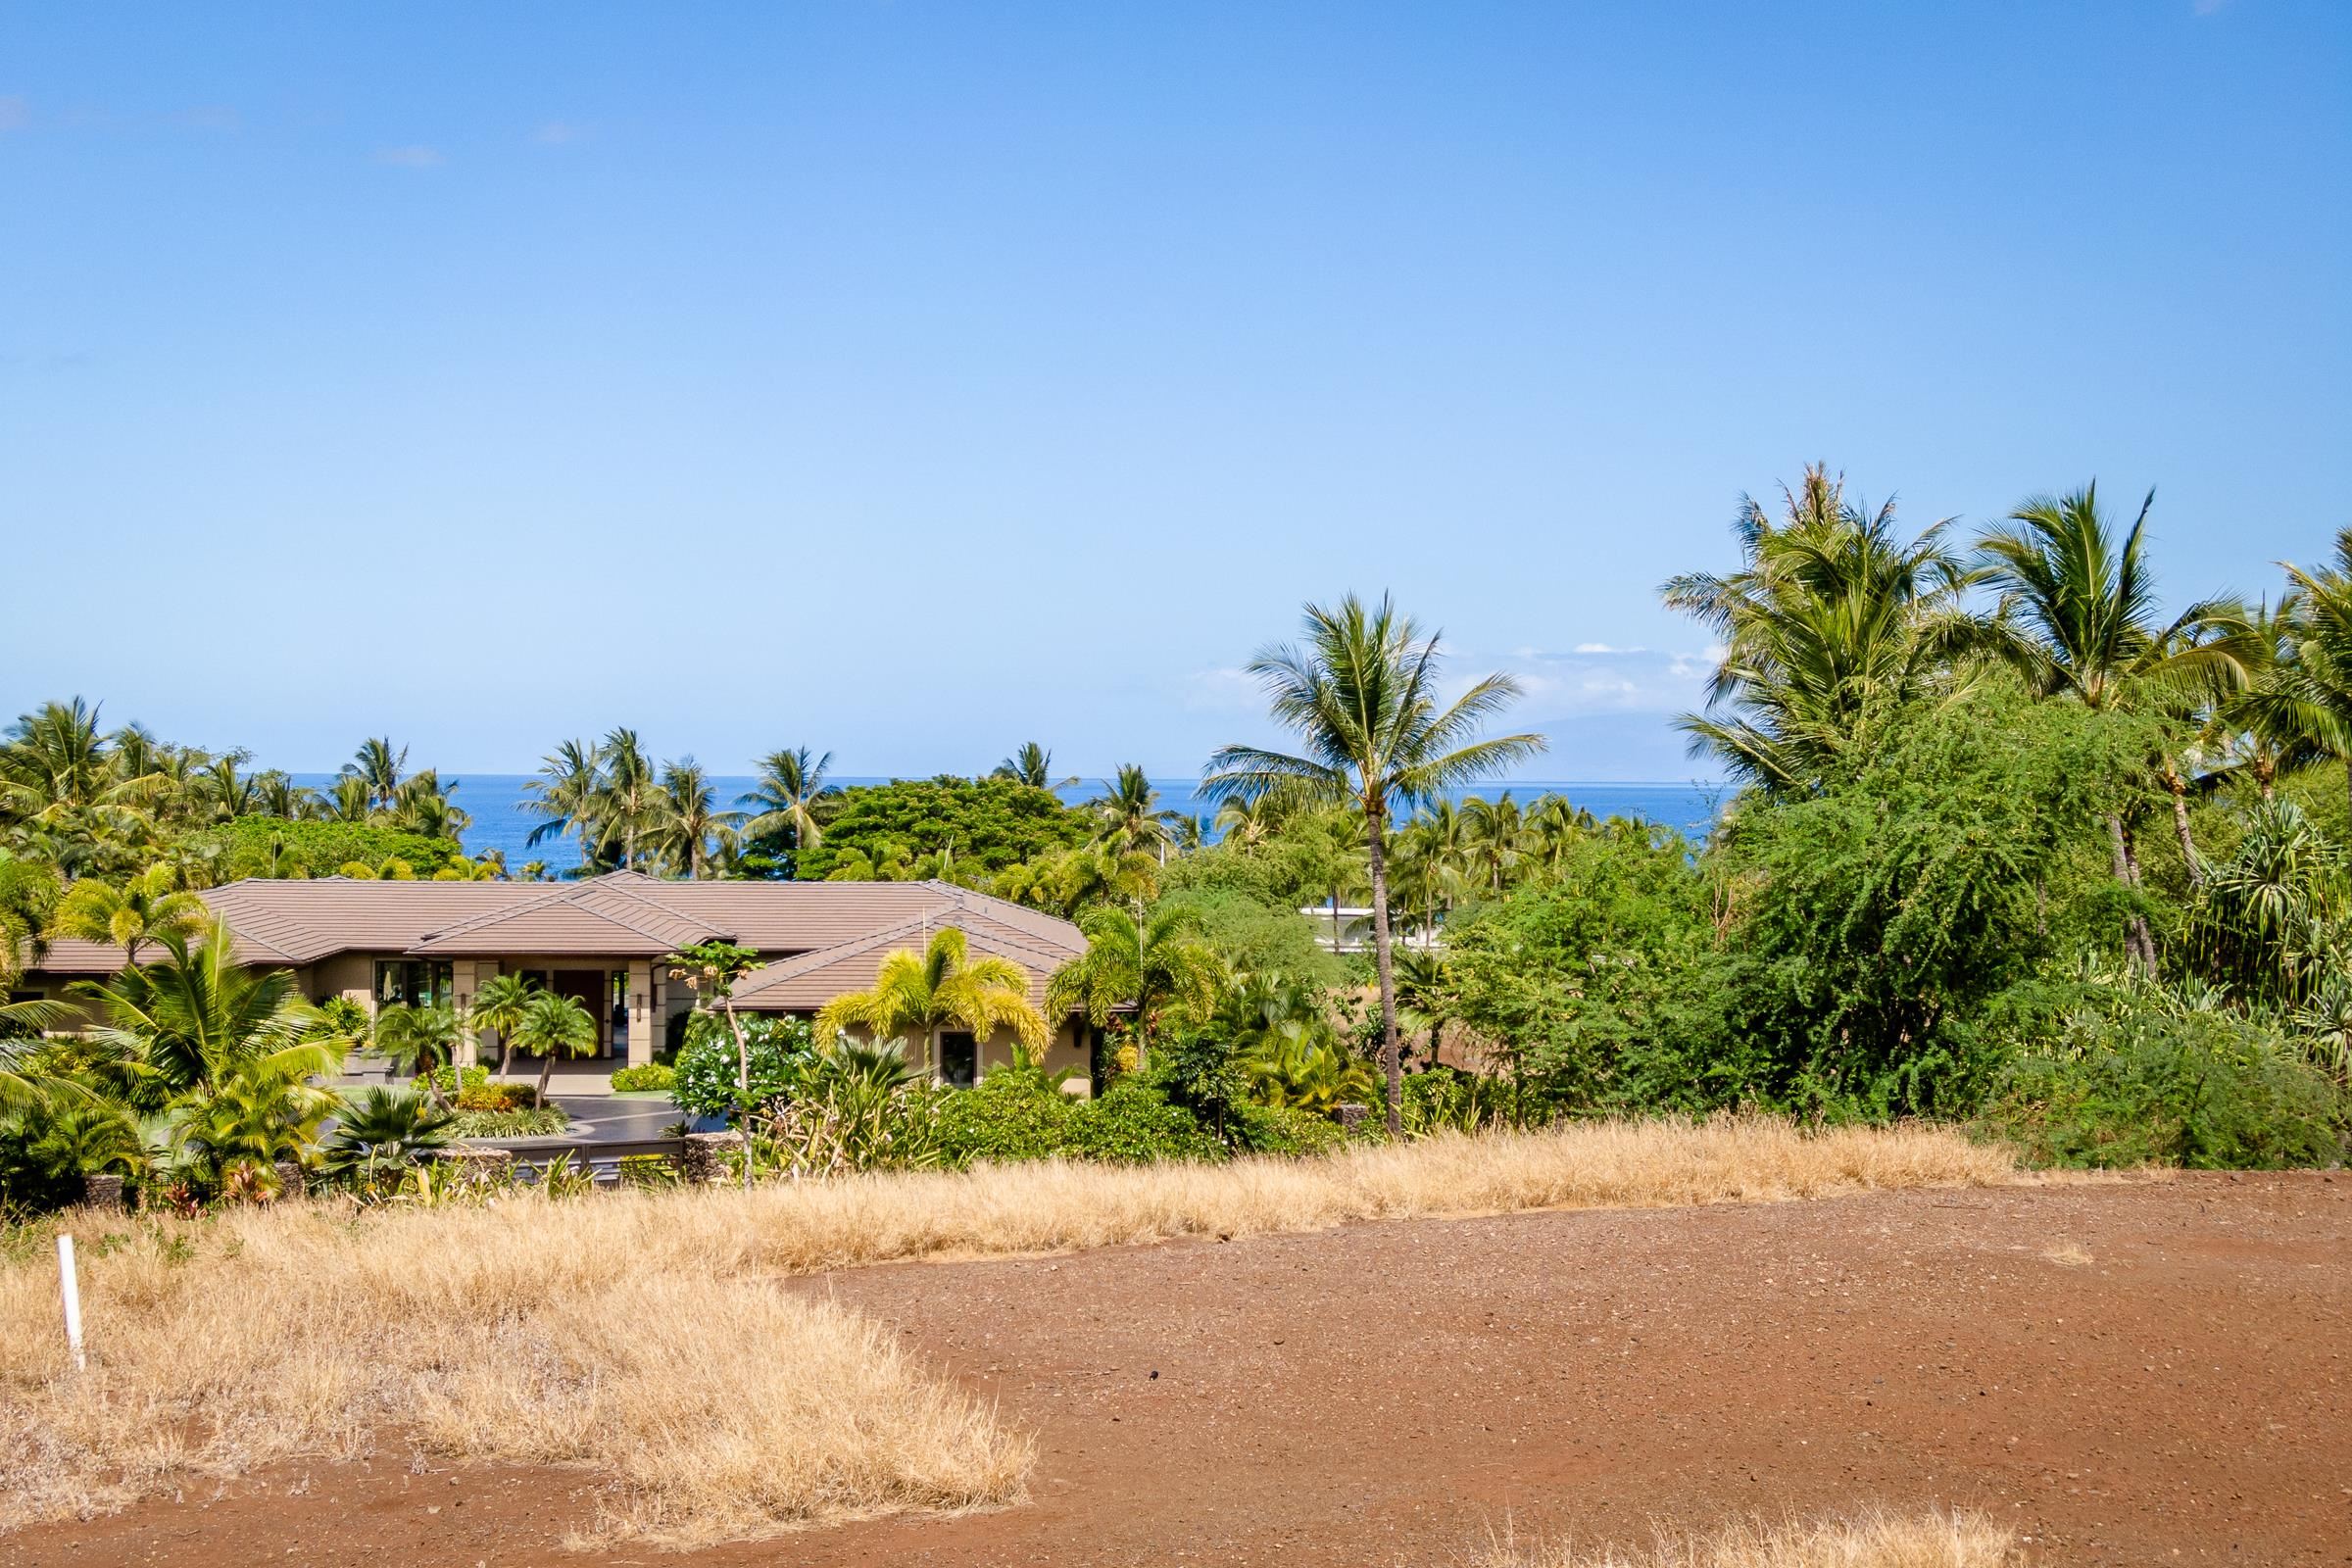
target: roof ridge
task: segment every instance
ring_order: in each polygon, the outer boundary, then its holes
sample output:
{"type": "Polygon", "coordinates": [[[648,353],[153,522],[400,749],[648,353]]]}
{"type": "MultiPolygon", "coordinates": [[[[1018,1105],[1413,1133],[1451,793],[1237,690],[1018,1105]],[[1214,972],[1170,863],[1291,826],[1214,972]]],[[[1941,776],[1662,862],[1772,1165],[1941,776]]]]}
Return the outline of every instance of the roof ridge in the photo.
{"type": "Polygon", "coordinates": [[[467,932],[481,925],[495,922],[539,909],[554,904],[569,902],[579,890],[581,883],[567,886],[559,886],[536,898],[528,898],[509,907],[488,909],[446,926],[422,933],[416,939],[417,945],[467,932]]]}
{"type": "MultiPolygon", "coordinates": [[[[624,887],[596,889],[627,902],[649,907],[677,921],[709,933],[710,939],[727,938],[733,935],[700,916],[691,915],[637,893],[634,888],[624,887]]],[[[669,942],[675,934],[649,929],[616,913],[598,908],[574,900],[574,906],[653,940],[669,942]]]]}

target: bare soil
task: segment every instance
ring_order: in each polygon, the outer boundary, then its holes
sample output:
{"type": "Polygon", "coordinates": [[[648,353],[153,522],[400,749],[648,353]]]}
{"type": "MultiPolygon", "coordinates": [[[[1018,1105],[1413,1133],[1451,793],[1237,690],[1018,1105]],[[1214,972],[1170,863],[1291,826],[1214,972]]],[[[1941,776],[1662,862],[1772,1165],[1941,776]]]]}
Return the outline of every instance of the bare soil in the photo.
{"type": "Polygon", "coordinates": [[[564,1532],[593,1513],[598,1477],[582,1471],[459,1467],[390,1451],[367,1465],[285,1469],[104,1519],[0,1537],[0,1563],[245,1568],[262,1563],[454,1568],[593,1561],[705,1565],[1281,1563],[1353,1568],[1458,1561],[1500,1533],[1642,1543],[1658,1519],[1702,1525],[1732,1513],[1963,1505],[2014,1523],[2046,1564],[2352,1564],[2352,1175],[2329,1173],[1879,1196],[1758,1206],[1549,1213],[1370,1225],[1304,1236],[1114,1250],[1050,1258],[891,1266],[784,1282],[869,1311],[1040,1440],[1030,1503],[987,1515],[873,1521],[692,1553],[568,1551],[564,1532]]]}

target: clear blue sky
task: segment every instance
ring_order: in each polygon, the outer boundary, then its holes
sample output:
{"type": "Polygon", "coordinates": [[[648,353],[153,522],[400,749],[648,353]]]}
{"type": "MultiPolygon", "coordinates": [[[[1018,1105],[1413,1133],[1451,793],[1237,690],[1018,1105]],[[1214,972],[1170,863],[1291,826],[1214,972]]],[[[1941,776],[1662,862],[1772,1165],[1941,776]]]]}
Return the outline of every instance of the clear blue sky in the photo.
{"type": "Polygon", "coordinates": [[[1525,716],[1562,738],[1539,777],[1687,777],[1666,714],[1694,701],[1704,640],[1655,604],[1667,574],[1729,562],[1732,506],[1824,457],[1915,519],[1996,516],[2026,494],[2098,476],[2120,507],[2157,484],[2158,562],[2169,594],[2268,590],[2275,558],[2316,559],[2352,515],[2352,7],[2335,0],[1902,5],[1419,4],[81,7],[0,5],[0,708],[79,692],[167,734],[316,769],[385,731],[451,772],[526,770],[555,739],[626,722],[722,771],[781,743],[830,747],[850,773],[981,768],[1033,736],[1074,770],[1191,773],[1211,745],[1265,733],[1238,666],[1310,599],[1391,586],[1478,670],[1526,675],[1525,716]]]}

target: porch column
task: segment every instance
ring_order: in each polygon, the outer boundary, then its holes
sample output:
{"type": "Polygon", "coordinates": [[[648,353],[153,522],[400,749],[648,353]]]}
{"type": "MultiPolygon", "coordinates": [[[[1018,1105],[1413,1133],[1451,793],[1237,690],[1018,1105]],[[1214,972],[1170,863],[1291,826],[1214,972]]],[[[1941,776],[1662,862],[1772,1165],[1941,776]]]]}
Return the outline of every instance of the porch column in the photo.
{"type": "Polygon", "coordinates": [[[627,1066],[651,1065],[658,1047],[659,1004],[651,960],[639,959],[630,961],[627,973],[629,1019],[629,1036],[627,1044],[627,1066]]]}

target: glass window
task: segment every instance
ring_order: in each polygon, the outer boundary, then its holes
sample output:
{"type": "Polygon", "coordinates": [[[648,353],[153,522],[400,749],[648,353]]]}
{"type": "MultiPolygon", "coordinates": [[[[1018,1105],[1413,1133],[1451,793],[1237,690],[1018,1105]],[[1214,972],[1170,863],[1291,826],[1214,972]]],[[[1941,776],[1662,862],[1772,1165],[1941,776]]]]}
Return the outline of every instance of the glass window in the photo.
{"type": "Polygon", "coordinates": [[[378,1007],[391,1005],[437,1006],[450,1001],[453,987],[453,969],[451,963],[394,959],[377,961],[375,965],[375,1000],[378,1007]]]}

